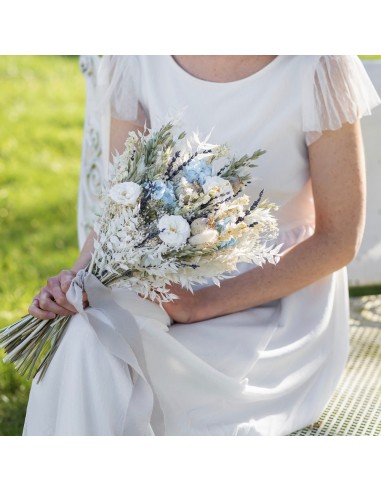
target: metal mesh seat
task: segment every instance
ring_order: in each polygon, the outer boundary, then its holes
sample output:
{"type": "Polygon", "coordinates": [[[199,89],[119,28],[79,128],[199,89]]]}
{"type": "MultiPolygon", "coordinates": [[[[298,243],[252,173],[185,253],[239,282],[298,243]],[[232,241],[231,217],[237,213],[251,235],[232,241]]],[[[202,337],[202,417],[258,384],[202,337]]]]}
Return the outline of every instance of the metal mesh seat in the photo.
{"type": "Polygon", "coordinates": [[[381,296],[369,296],[367,297],[351,299],[351,329],[350,336],[351,350],[345,371],[331,399],[325,409],[319,421],[290,435],[293,436],[326,436],[349,435],[353,436],[366,435],[381,435],[381,296]]]}

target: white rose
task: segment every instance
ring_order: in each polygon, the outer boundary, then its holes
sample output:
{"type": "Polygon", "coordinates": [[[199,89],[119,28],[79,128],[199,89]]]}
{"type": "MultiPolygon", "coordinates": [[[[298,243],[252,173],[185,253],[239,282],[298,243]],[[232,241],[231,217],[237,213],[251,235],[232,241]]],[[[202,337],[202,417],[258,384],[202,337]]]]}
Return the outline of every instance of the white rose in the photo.
{"type": "Polygon", "coordinates": [[[194,236],[195,235],[199,234],[207,229],[208,229],[208,219],[206,218],[197,218],[199,219],[195,219],[191,224],[191,232],[194,236]]]}
{"type": "Polygon", "coordinates": [[[160,239],[169,246],[178,247],[184,244],[190,235],[190,227],[187,221],[183,217],[176,215],[165,215],[159,219],[158,223],[158,227],[161,232],[159,234],[160,239]]]}
{"type": "Polygon", "coordinates": [[[216,242],[218,238],[218,233],[216,230],[212,229],[207,229],[200,233],[191,237],[190,236],[189,242],[192,246],[196,246],[204,244],[212,244],[216,242]]]}
{"type": "Polygon", "coordinates": [[[230,195],[233,195],[233,190],[231,185],[229,181],[218,176],[207,176],[203,185],[202,186],[204,193],[208,193],[213,192],[216,196],[227,193],[230,195]]]}
{"type": "Polygon", "coordinates": [[[140,194],[141,194],[142,188],[141,186],[133,182],[125,182],[123,183],[119,183],[115,185],[110,189],[109,193],[109,197],[115,202],[122,205],[131,206],[135,205],[140,194]]]}

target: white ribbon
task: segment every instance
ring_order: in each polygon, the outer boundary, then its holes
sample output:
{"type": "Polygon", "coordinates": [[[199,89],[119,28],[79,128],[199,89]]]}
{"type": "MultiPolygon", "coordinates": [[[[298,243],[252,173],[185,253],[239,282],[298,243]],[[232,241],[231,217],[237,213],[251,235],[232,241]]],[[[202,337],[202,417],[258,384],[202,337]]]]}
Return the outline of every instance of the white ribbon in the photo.
{"type": "Polygon", "coordinates": [[[146,360],[139,326],[136,320],[129,310],[122,307],[113,300],[111,288],[104,285],[91,273],[81,269],[72,281],[71,285],[66,295],[68,300],[88,322],[93,328],[102,344],[110,353],[124,361],[132,370],[133,391],[125,415],[123,435],[147,435],[152,434],[151,419],[155,421],[155,429],[158,429],[161,435],[165,435],[165,428],[164,415],[147,370],[146,360]],[[89,308],[83,309],[83,291],[87,293],[89,304],[89,308]],[[100,313],[107,317],[109,323],[106,323],[100,313]]]}

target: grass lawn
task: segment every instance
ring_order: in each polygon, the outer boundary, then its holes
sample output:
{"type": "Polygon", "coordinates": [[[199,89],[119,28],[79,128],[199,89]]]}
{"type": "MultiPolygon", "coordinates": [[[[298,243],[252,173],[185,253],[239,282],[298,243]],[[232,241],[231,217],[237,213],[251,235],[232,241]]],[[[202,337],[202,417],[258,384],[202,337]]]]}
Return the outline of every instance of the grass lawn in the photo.
{"type": "Polygon", "coordinates": [[[360,58],[364,60],[381,60],[381,55],[359,55],[360,58]]]}
{"type": "MultiPolygon", "coordinates": [[[[0,56],[0,265],[2,274],[0,278],[0,327],[10,324],[26,313],[32,298],[46,282],[47,278],[72,265],[78,253],[76,230],[76,203],[81,153],[85,90],[84,81],[79,69],[77,57],[48,56],[0,56]]],[[[0,359],[0,435],[21,435],[30,382],[19,376],[10,364],[3,364],[0,359]]]]}

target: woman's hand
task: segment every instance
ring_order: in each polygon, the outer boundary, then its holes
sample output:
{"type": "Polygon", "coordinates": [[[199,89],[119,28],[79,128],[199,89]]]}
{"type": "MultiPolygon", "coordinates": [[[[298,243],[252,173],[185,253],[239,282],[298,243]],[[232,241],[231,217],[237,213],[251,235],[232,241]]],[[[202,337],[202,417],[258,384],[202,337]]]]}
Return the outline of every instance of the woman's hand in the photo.
{"type": "MultiPolygon", "coordinates": [[[[44,320],[53,319],[57,316],[55,315],[70,316],[78,312],[76,308],[68,302],[66,295],[72,280],[77,274],[75,270],[63,270],[57,275],[49,278],[46,285],[40,290],[39,294],[35,296],[28,310],[29,314],[35,317],[44,320]]],[[[85,292],[83,295],[84,308],[88,305],[88,300],[85,292]]]]}
{"type": "Polygon", "coordinates": [[[191,323],[196,321],[196,315],[198,303],[198,297],[196,296],[196,292],[192,294],[189,290],[183,288],[177,284],[172,284],[170,289],[172,293],[176,294],[180,298],[173,301],[161,304],[167,313],[175,322],[180,323],[191,323]]]}

